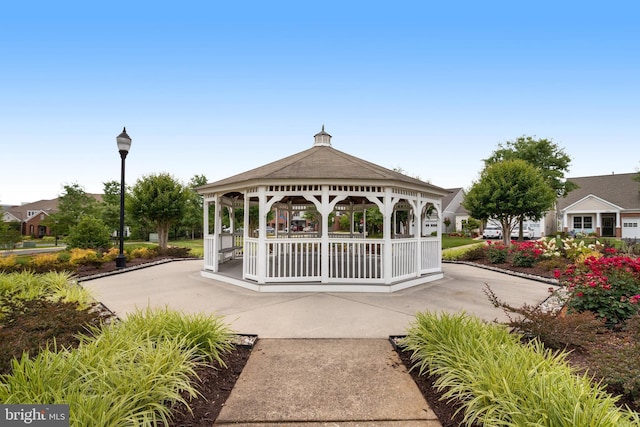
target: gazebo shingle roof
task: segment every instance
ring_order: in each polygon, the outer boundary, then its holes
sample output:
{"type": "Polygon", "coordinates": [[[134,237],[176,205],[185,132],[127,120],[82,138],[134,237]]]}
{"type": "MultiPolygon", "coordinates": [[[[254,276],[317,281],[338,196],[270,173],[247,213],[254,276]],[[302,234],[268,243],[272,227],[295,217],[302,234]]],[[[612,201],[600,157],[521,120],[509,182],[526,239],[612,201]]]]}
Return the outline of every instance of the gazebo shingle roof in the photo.
{"type": "Polygon", "coordinates": [[[251,170],[206,185],[205,187],[216,187],[232,185],[258,180],[282,180],[329,179],[333,180],[340,179],[351,179],[381,181],[388,181],[392,180],[423,187],[427,186],[439,192],[448,192],[443,189],[420,180],[383,167],[337,150],[330,146],[324,146],[320,145],[251,170]]]}

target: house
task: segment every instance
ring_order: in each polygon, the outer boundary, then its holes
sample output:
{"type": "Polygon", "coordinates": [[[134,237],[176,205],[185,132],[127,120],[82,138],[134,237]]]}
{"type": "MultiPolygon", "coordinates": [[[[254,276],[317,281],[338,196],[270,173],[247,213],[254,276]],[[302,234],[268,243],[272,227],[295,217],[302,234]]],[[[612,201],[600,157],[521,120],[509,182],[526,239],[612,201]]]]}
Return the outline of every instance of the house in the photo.
{"type": "Polygon", "coordinates": [[[598,176],[591,176],[566,179],[576,184],[580,187],[572,191],[564,198],[557,199],[557,216],[561,231],[573,233],[595,234],[602,237],[635,238],[640,238],[640,183],[633,179],[639,175],[636,173],[627,173],[598,176]]]}
{"type": "Polygon", "coordinates": [[[441,227],[443,233],[459,230],[462,230],[463,221],[469,220],[469,215],[465,208],[462,205],[465,195],[463,188],[451,188],[446,190],[450,193],[443,197],[442,206],[443,206],[441,227]],[[446,225],[447,221],[450,225],[446,225]]]}
{"type": "MultiPolygon", "coordinates": [[[[54,199],[44,200],[29,203],[25,203],[21,205],[5,207],[2,218],[3,222],[21,222],[20,230],[23,236],[30,236],[38,238],[52,235],[52,230],[46,224],[45,219],[50,215],[58,211],[59,198],[54,199]]],[[[93,194],[87,193],[88,196],[95,198],[98,203],[102,201],[102,194],[93,194]]]]}
{"type": "Polygon", "coordinates": [[[52,199],[50,200],[42,200],[35,202],[22,204],[22,205],[9,207],[5,212],[3,217],[3,221],[8,222],[12,222],[17,221],[21,223],[21,234],[25,236],[33,236],[39,238],[52,235],[50,228],[46,226],[43,222],[49,215],[57,210],[58,203],[58,199],[52,199]]]}

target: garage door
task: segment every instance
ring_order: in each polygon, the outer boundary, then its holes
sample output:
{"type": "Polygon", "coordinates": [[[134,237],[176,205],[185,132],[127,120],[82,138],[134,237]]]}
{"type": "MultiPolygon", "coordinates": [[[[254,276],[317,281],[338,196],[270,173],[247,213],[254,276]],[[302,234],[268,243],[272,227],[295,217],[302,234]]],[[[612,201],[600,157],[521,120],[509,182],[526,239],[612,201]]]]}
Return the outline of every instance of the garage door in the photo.
{"type": "Polygon", "coordinates": [[[622,238],[640,239],[640,218],[622,218],[622,238]]]}

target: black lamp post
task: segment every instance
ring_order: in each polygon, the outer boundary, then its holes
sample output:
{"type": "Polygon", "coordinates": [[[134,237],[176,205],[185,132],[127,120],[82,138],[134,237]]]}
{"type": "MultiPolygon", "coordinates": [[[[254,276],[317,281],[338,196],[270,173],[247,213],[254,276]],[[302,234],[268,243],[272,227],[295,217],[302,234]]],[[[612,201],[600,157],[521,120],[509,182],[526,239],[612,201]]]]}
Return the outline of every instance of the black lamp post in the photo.
{"type": "Polygon", "coordinates": [[[116,136],[117,144],[121,159],[121,177],[120,200],[120,213],[119,236],[119,253],[116,259],[116,268],[126,268],[126,258],[124,254],[124,207],[125,185],[125,159],[129,151],[132,141],[126,132],[126,126],[120,135],[116,136]]]}

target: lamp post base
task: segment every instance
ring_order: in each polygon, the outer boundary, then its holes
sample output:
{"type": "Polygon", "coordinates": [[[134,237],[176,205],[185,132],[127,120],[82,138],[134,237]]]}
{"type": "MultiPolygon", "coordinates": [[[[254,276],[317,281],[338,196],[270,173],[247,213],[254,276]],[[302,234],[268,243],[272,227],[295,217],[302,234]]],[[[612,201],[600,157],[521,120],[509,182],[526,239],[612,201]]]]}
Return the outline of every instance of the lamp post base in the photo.
{"type": "Polygon", "coordinates": [[[116,258],[116,268],[125,268],[126,266],[126,258],[124,254],[119,254],[116,258]]]}

